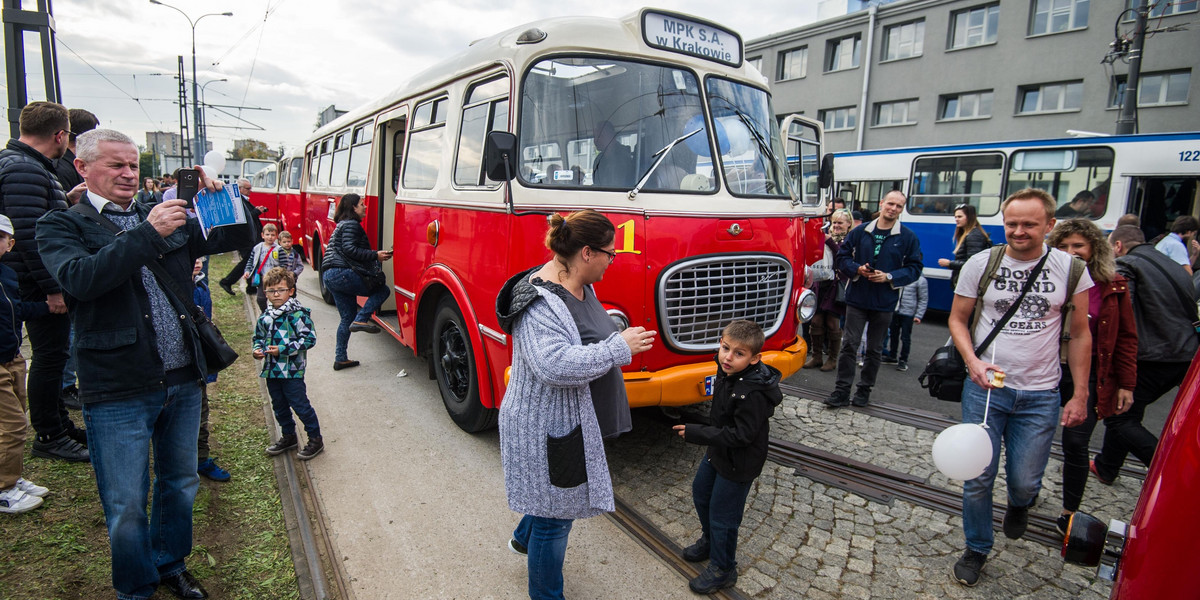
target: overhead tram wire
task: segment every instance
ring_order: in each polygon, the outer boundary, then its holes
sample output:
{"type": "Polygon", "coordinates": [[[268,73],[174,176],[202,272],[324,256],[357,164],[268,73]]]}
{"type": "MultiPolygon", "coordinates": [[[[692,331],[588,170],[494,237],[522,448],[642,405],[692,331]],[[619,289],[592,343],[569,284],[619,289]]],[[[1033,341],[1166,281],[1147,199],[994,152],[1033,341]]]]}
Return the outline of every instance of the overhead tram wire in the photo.
{"type": "Polygon", "coordinates": [[[149,114],[145,107],[142,103],[141,99],[131,95],[119,86],[70,47],[61,35],[56,37],[57,43],[63,46],[72,54],[80,60],[102,78],[111,85],[127,97],[135,102],[145,115],[147,119],[152,125],[161,126],[161,121],[155,121],[149,114]]]}

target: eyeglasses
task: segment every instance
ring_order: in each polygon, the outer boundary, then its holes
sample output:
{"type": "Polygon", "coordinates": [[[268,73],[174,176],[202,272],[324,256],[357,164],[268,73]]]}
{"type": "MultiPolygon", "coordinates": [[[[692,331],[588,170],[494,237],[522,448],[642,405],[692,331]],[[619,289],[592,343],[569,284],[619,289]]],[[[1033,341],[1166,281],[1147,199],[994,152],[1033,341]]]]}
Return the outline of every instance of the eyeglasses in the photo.
{"type": "Polygon", "coordinates": [[[591,249],[595,251],[603,253],[609,256],[610,260],[610,263],[614,262],[617,255],[616,251],[610,251],[599,248],[592,246],[591,249]]]}
{"type": "Polygon", "coordinates": [[[264,293],[268,295],[281,295],[287,293],[295,288],[289,287],[290,288],[274,289],[270,289],[264,290],[264,293]]]}

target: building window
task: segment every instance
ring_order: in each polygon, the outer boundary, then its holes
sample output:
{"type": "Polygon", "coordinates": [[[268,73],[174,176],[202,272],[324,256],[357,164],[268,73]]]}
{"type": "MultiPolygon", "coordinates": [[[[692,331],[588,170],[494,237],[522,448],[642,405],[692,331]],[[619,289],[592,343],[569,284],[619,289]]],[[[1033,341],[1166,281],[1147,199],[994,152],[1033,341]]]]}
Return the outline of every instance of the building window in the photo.
{"type": "Polygon", "coordinates": [[[859,67],[861,38],[859,34],[828,41],[826,45],[826,52],[825,71],[829,72],[855,68],[859,67]]]}
{"type": "Polygon", "coordinates": [[[825,130],[830,131],[853,129],[857,126],[857,107],[852,106],[829,109],[819,110],[819,118],[823,121],[825,130]]]}
{"type": "Polygon", "coordinates": [[[1033,0],[1030,24],[1029,35],[1037,35],[1087,28],[1090,0],[1033,0]]]}
{"type": "MultiPolygon", "coordinates": [[[[1148,17],[1152,18],[1175,15],[1190,12],[1194,12],[1200,9],[1200,0],[1160,0],[1156,2],[1151,2],[1151,6],[1148,17]]],[[[1131,10],[1136,10],[1139,4],[1139,0],[1126,0],[1127,8],[1131,10]]],[[[1135,17],[1135,13],[1131,12],[1126,12],[1123,16],[1126,21],[1133,21],[1135,17]]]]}
{"type": "Polygon", "coordinates": [[[1082,81],[1075,81],[1025,86],[1019,87],[1018,98],[1019,102],[1017,113],[1023,114],[1047,113],[1080,110],[1082,103],[1082,81]]]}
{"type": "Polygon", "coordinates": [[[874,108],[873,125],[878,126],[909,125],[915,124],[918,105],[918,100],[913,99],[894,102],[877,103],[874,108]]]}
{"type": "Polygon", "coordinates": [[[785,51],[779,53],[778,58],[778,69],[777,80],[781,81],[806,77],[806,68],[808,51],[807,47],[802,47],[785,51]]]}
{"type": "Polygon", "coordinates": [[[758,57],[748,58],[747,62],[756,69],[761,72],[762,70],[762,57],[760,56],[758,57]]]}
{"type": "Polygon", "coordinates": [[[986,118],[991,116],[992,108],[993,93],[991,90],[940,96],[939,104],[938,120],[948,120],[986,118]]]}
{"type": "Polygon", "coordinates": [[[885,28],[882,60],[895,60],[919,56],[923,53],[924,21],[917,21],[885,28]]]}
{"type": "MultiPolygon", "coordinates": [[[[1140,76],[1137,106],[1144,107],[1167,105],[1186,104],[1190,82],[1190,70],[1181,70],[1168,72],[1144,73],[1140,76]]],[[[1127,75],[1119,75],[1114,80],[1109,101],[1109,108],[1119,108],[1123,104],[1127,75]]]]}
{"type": "Polygon", "coordinates": [[[951,28],[949,42],[949,49],[957,49],[995,43],[997,36],[999,17],[999,3],[957,11],[951,14],[951,28]]]}

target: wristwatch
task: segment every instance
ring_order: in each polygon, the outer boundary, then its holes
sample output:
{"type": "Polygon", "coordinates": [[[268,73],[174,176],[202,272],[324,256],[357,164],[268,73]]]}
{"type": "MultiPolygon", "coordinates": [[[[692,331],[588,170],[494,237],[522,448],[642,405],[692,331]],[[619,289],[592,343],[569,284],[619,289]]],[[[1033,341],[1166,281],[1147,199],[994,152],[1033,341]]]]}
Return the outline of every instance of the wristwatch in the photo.
{"type": "Polygon", "coordinates": [[[891,282],[893,280],[893,276],[891,273],[887,273],[885,274],[887,282],[891,282]]]}

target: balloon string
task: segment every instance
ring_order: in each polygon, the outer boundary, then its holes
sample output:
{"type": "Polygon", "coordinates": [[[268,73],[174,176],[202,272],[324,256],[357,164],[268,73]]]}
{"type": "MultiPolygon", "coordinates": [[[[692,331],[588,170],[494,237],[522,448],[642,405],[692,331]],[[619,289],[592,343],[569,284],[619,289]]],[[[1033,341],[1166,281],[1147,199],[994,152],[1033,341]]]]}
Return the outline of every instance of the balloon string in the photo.
{"type": "MultiPolygon", "coordinates": [[[[985,403],[985,410],[981,426],[987,429],[987,418],[990,407],[990,397],[993,388],[989,387],[987,391],[985,403]]],[[[994,366],[996,357],[996,349],[999,341],[998,338],[992,346],[992,354],[991,361],[994,366]]]]}

